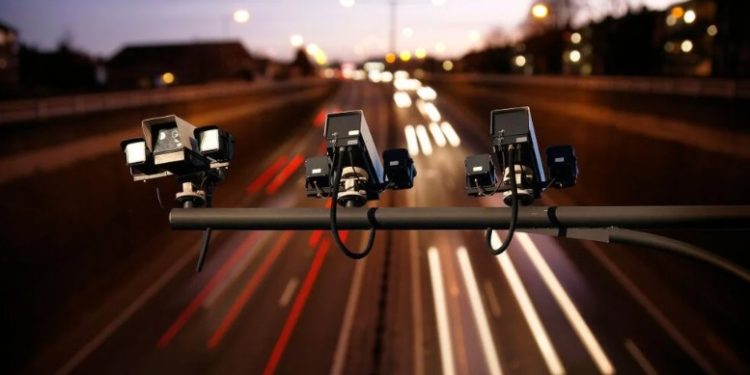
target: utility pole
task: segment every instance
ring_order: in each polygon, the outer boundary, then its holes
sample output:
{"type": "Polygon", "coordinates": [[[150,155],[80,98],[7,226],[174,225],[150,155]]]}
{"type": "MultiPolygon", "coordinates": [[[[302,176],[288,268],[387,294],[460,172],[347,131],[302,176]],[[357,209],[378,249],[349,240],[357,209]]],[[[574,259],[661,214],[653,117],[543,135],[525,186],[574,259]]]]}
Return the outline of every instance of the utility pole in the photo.
{"type": "Polygon", "coordinates": [[[389,51],[387,52],[397,53],[396,50],[397,47],[396,42],[396,20],[397,14],[398,0],[389,0],[389,10],[390,14],[389,21],[389,51]]]}

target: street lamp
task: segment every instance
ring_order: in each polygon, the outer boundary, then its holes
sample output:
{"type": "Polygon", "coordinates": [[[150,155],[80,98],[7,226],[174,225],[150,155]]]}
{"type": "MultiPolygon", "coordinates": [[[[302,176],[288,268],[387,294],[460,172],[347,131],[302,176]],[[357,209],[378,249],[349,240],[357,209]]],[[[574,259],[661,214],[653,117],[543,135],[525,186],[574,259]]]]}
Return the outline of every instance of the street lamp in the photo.
{"type": "Polygon", "coordinates": [[[302,46],[304,43],[304,39],[301,35],[297,34],[295,34],[290,37],[290,43],[294,48],[298,48],[302,46]]]}
{"type": "MultiPolygon", "coordinates": [[[[397,8],[404,0],[388,0],[387,3],[389,7],[389,11],[390,15],[389,20],[389,42],[388,51],[396,51],[396,40],[397,36],[396,29],[396,16],[397,8]]],[[[339,0],[340,5],[349,8],[354,6],[357,0],[339,0]]],[[[431,0],[432,4],[435,6],[443,6],[448,0],[431,0]]],[[[413,29],[408,28],[402,31],[406,33],[413,34],[413,29]]],[[[411,35],[407,35],[409,38],[411,35]]]]}
{"type": "Polygon", "coordinates": [[[549,9],[546,4],[538,3],[532,7],[531,12],[531,13],[533,17],[538,19],[542,19],[547,17],[549,13],[549,9]]]}
{"type": "Polygon", "coordinates": [[[239,24],[244,24],[248,22],[250,18],[250,12],[246,9],[238,9],[231,13],[231,20],[225,13],[222,17],[221,22],[222,29],[222,33],[225,38],[229,37],[229,33],[230,23],[233,22],[239,24]]]}
{"type": "Polygon", "coordinates": [[[233,19],[236,23],[243,24],[249,21],[250,15],[249,11],[245,9],[237,9],[233,14],[233,19]]]}

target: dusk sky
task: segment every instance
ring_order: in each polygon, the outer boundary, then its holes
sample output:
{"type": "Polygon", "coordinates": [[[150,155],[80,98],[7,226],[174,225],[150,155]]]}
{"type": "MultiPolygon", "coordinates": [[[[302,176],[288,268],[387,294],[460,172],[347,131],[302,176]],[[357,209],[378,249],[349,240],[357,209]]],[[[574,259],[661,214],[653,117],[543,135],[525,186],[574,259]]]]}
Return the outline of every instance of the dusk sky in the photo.
{"type": "MultiPolygon", "coordinates": [[[[302,35],[307,43],[316,43],[333,59],[359,59],[366,56],[381,55],[387,51],[388,29],[388,0],[357,0],[353,7],[345,8],[336,0],[263,0],[259,1],[205,0],[4,0],[0,2],[0,21],[18,28],[23,42],[45,49],[55,47],[65,34],[70,36],[74,47],[107,58],[125,45],[171,41],[214,40],[225,38],[240,38],[253,53],[265,54],[286,60],[293,55],[289,40],[292,34],[302,35]],[[242,8],[251,12],[249,23],[239,24],[232,22],[232,12],[242,8]]],[[[398,50],[423,47],[433,54],[437,43],[445,44],[446,49],[442,56],[456,56],[480,46],[488,33],[499,28],[512,35],[527,16],[533,0],[446,0],[444,5],[433,6],[431,0],[402,0],[398,12],[398,50]],[[414,33],[410,36],[402,31],[409,27],[414,33]]],[[[676,0],[630,0],[630,4],[644,4],[653,8],[664,8],[676,0]]],[[[591,0],[593,13],[601,12],[608,0],[591,0]]]]}

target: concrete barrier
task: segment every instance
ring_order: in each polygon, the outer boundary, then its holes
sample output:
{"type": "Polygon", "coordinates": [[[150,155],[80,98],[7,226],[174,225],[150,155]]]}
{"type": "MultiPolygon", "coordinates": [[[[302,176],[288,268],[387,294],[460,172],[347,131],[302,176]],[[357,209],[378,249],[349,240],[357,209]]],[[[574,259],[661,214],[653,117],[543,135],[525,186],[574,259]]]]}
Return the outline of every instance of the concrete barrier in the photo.
{"type": "Polygon", "coordinates": [[[448,81],[522,85],[609,91],[640,93],[648,93],[700,97],[712,97],[730,99],[750,99],[750,80],[741,80],[710,78],[677,78],[655,77],[585,77],[551,76],[494,75],[489,74],[436,74],[429,78],[438,81],[448,81]]]}
{"type": "Polygon", "coordinates": [[[267,81],[259,82],[231,82],[158,89],[82,94],[35,99],[19,100],[0,102],[0,126],[17,122],[38,120],[73,115],[86,114],[94,112],[129,108],[219,97],[259,92],[270,89],[288,89],[309,87],[322,81],[321,79],[305,79],[301,80],[278,82],[267,81]]]}

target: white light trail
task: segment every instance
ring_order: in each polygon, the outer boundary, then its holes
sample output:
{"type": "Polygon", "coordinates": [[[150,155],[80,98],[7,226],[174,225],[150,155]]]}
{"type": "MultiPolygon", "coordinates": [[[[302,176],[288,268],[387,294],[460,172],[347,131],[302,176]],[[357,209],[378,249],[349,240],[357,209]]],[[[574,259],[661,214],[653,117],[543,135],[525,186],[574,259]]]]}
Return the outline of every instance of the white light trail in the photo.
{"type": "MultiPolygon", "coordinates": [[[[554,375],[561,375],[566,373],[556,352],[521,280],[507,252],[496,257],[501,269],[507,280],[525,318],[550,373],[554,375]]],[[[492,247],[497,248],[502,244],[497,232],[493,231],[491,237],[492,247]]]]}
{"type": "Polygon", "coordinates": [[[613,374],[615,370],[596,338],[584,320],[568,295],[527,233],[517,233],[516,237],[534,266],[540,274],[544,282],[549,289],[568,320],[592,357],[597,367],[602,374],[613,374]]]}
{"type": "Polygon", "coordinates": [[[428,116],[432,122],[439,122],[442,118],[436,106],[431,102],[426,102],[424,105],[424,109],[428,116]]]}
{"type": "Polygon", "coordinates": [[[461,144],[461,140],[449,122],[445,121],[441,123],[441,129],[448,141],[453,147],[457,147],[461,144]]]}
{"type": "Polygon", "coordinates": [[[412,125],[406,125],[407,126],[404,128],[408,151],[411,157],[419,155],[419,147],[417,138],[415,130],[412,125]]]}
{"type": "Polygon", "coordinates": [[[442,273],[438,250],[434,247],[428,248],[428,257],[430,274],[433,292],[436,317],[438,327],[439,345],[441,354],[442,370],[443,374],[448,375],[455,375],[455,369],[453,355],[451,348],[451,343],[450,326],[448,320],[448,313],[446,304],[445,289],[443,283],[442,273]]]}
{"type": "Polygon", "coordinates": [[[408,108],[412,106],[412,101],[408,93],[402,91],[398,91],[394,93],[393,98],[398,108],[408,108]]]}
{"type": "Polygon", "coordinates": [[[416,133],[419,143],[423,155],[427,156],[431,155],[433,151],[430,139],[427,132],[426,128],[422,124],[416,126],[416,133]]]}
{"type": "Polygon", "coordinates": [[[429,129],[434,139],[437,146],[442,147],[446,146],[447,142],[447,141],[440,127],[437,123],[433,122],[429,124],[429,129]]]}
{"type": "Polygon", "coordinates": [[[424,86],[417,89],[417,95],[422,99],[426,101],[431,101],[436,99],[437,95],[436,91],[432,88],[428,86],[424,86]]]}
{"type": "Polygon", "coordinates": [[[470,303],[479,334],[484,356],[488,367],[488,373],[498,375],[502,374],[496,348],[491,333],[487,318],[487,315],[481,300],[476,280],[466,248],[462,246],[457,249],[457,255],[460,268],[467,290],[470,303]]]}

